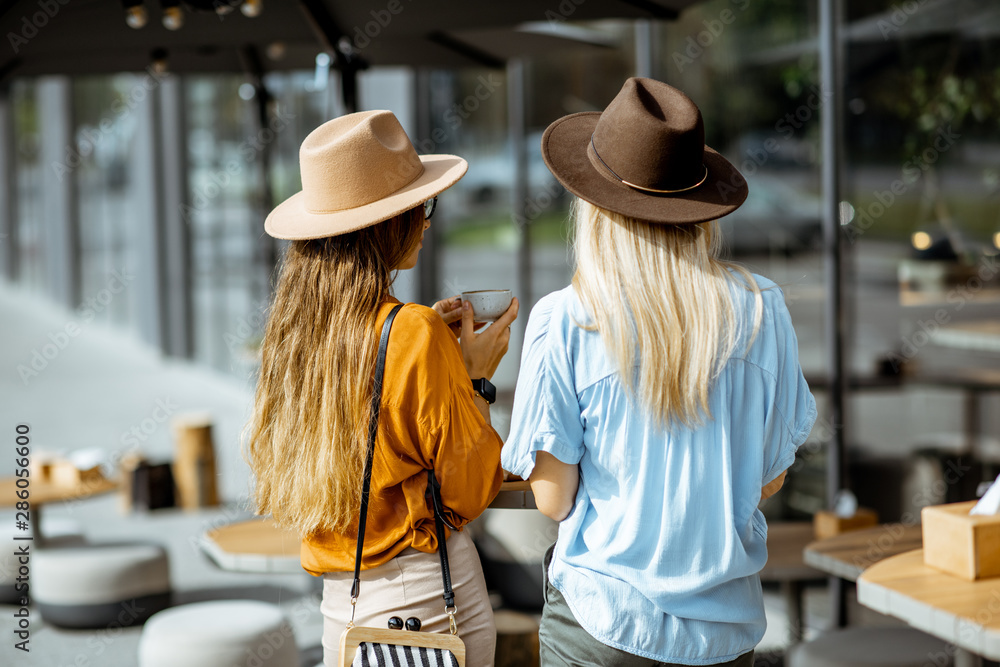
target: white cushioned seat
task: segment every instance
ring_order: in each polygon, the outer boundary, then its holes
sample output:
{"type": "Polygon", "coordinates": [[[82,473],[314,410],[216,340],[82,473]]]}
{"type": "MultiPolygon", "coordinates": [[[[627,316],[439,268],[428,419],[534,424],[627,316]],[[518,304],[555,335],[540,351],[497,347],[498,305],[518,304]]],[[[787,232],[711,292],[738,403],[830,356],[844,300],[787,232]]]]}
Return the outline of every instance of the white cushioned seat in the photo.
{"type": "Polygon", "coordinates": [[[950,653],[945,642],[915,629],[909,628],[858,627],[827,632],[816,639],[796,645],[789,650],[786,657],[786,667],[924,667],[928,665],[943,667],[953,664],[953,649],[950,653]]]}
{"type": "Polygon", "coordinates": [[[151,615],[169,606],[171,588],[167,553],[162,546],[143,543],[107,543],[100,544],[41,549],[32,556],[31,594],[45,620],[57,626],[81,628],[106,627],[113,624],[128,626],[142,623],[151,615]]]}
{"type": "MultiPolygon", "coordinates": [[[[0,550],[0,603],[12,604],[19,600],[24,593],[14,589],[21,565],[17,549],[20,545],[29,545],[31,559],[37,551],[34,541],[20,541],[13,538],[34,536],[32,530],[22,531],[15,528],[15,513],[0,513],[0,542],[11,547],[0,550]]],[[[46,517],[43,521],[43,533],[46,537],[46,546],[67,546],[84,544],[85,540],[79,523],[70,519],[50,518],[46,517]]],[[[32,578],[33,563],[26,564],[29,573],[28,577],[32,578]]]]}
{"type": "MultiPolygon", "coordinates": [[[[0,540],[5,545],[12,545],[11,549],[5,548],[0,551],[0,603],[11,604],[18,600],[23,594],[14,588],[21,564],[16,550],[19,545],[29,545],[31,557],[36,553],[36,542],[15,540],[14,537],[26,537],[33,536],[34,532],[30,529],[26,531],[17,530],[15,526],[15,513],[3,511],[0,515],[0,540]]],[[[79,522],[70,519],[46,516],[42,521],[42,529],[46,539],[45,544],[50,547],[80,545],[85,543],[82,529],[79,522]]],[[[27,564],[30,578],[33,565],[27,564]]]]}
{"type": "Polygon", "coordinates": [[[139,644],[139,667],[243,667],[250,665],[257,667],[298,667],[299,656],[293,629],[279,608],[274,605],[254,600],[227,600],[196,603],[178,606],[159,612],[149,619],[143,628],[139,644]]]}

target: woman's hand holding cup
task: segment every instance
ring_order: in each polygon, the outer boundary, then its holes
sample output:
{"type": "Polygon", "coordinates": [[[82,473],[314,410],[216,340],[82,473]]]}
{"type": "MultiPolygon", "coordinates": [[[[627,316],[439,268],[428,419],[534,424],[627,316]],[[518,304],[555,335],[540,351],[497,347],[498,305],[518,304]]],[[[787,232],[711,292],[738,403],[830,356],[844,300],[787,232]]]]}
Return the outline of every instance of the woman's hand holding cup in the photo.
{"type": "Polygon", "coordinates": [[[470,301],[464,301],[462,308],[462,327],[460,341],[465,365],[471,379],[491,378],[507,350],[510,336],[510,326],[517,316],[519,303],[514,297],[506,311],[481,333],[476,333],[473,309],[470,301]]]}

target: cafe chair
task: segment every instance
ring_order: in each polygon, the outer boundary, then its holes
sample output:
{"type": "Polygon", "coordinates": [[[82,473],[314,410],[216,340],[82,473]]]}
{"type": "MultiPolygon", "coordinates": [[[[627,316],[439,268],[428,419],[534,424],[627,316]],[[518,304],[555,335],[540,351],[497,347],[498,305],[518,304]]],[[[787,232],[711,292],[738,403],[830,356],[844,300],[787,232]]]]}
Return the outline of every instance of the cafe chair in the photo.
{"type": "Polygon", "coordinates": [[[789,649],[786,658],[786,667],[925,667],[930,664],[939,667],[950,667],[953,663],[954,650],[949,651],[946,642],[912,628],[852,627],[828,632],[811,641],[801,643],[789,649]]]}
{"type": "Polygon", "coordinates": [[[103,543],[40,549],[32,555],[31,595],[43,618],[52,625],[68,628],[93,628],[126,627],[143,623],[153,614],[170,605],[171,589],[167,552],[162,546],[145,543],[103,543]]]}
{"type": "Polygon", "coordinates": [[[218,667],[224,665],[252,665],[256,667],[299,667],[299,655],[293,630],[282,611],[276,605],[254,600],[222,600],[181,605],[159,612],[149,619],[143,628],[139,643],[138,667],[218,667]]]}

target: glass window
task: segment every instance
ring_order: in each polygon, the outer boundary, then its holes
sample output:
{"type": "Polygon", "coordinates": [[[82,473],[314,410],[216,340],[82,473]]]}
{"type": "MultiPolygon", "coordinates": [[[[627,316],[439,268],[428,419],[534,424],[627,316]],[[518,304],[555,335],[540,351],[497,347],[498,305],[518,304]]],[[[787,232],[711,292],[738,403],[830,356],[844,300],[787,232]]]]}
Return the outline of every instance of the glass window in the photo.
{"type": "Polygon", "coordinates": [[[268,107],[268,126],[261,128],[255,89],[240,76],[197,76],[186,81],[189,203],[184,209],[191,229],[195,357],[217,368],[243,376],[256,367],[274,267],[273,259],[279,245],[263,233],[263,221],[271,207],[299,190],[298,148],[307,133],[328,119],[330,89],[315,87],[313,74],[303,72],[267,76],[267,87],[273,98],[268,107]],[[265,159],[270,163],[268,183],[264,179],[265,159]]]}
{"type": "MultiPolygon", "coordinates": [[[[116,273],[125,271],[125,276],[136,269],[137,259],[134,255],[136,227],[154,222],[140,219],[140,191],[136,186],[135,174],[149,170],[148,156],[136,155],[134,140],[137,123],[146,122],[142,114],[132,112],[140,105],[151,104],[152,98],[141,85],[141,76],[123,74],[115,76],[85,77],[73,79],[74,145],[68,148],[75,154],[72,173],[76,181],[80,248],[81,294],[84,301],[100,293],[112,293],[105,289],[116,273]],[[141,100],[131,97],[135,91],[141,91],[141,100]]],[[[95,320],[139,331],[133,300],[113,294],[111,299],[95,308],[95,320]]]]}
{"type": "Polygon", "coordinates": [[[18,259],[18,282],[31,291],[44,292],[47,288],[47,279],[45,269],[45,242],[43,200],[46,175],[42,164],[38,110],[35,94],[35,83],[33,79],[19,79],[14,82],[11,93],[15,127],[14,132],[15,147],[14,152],[16,179],[16,236],[18,259]]]}

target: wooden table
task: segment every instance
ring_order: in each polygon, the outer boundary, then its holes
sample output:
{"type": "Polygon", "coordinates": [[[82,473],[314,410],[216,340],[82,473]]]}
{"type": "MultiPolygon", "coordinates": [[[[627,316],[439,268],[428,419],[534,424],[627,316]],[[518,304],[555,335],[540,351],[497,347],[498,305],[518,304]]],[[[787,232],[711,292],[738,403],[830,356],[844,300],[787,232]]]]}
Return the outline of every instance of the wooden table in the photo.
{"type": "MultiPolygon", "coordinates": [[[[963,416],[964,450],[974,455],[981,454],[976,450],[980,434],[981,402],[983,394],[1000,391],[1000,370],[977,368],[959,368],[957,369],[922,371],[912,374],[882,376],[878,375],[848,378],[847,387],[855,391],[875,391],[892,390],[915,385],[922,386],[943,387],[962,391],[964,395],[963,416]]],[[[828,377],[817,375],[808,375],[806,380],[812,390],[821,391],[829,389],[828,377]]],[[[995,323],[983,322],[961,326],[972,327],[980,335],[985,335],[986,330],[993,331],[1000,325],[999,321],[995,323]]],[[[984,460],[984,481],[992,481],[997,474],[991,461],[984,460]]],[[[932,340],[939,343],[941,328],[932,340]]]]}
{"type": "MultiPolygon", "coordinates": [[[[974,455],[980,454],[977,445],[980,436],[981,408],[982,394],[1000,391],[1000,371],[996,370],[970,368],[947,371],[933,371],[917,374],[907,380],[911,383],[954,388],[964,392],[963,422],[964,428],[965,450],[974,455]]],[[[997,475],[991,460],[984,459],[984,481],[992,481],[997,475]]]]}
{"type": "Polygon", "coordinates": [[[503,482],[499,493],[489,507],[499,509],[537,509],[533,494],[527,481],[518,480],[514,481],[503,482]]]}
{"type": "Polygon", "coordinates": [[[301,539],[296,532],[282,528],[269,518],[255,518],[230,524],[207,531],[201,536],[200,547],[220,569],[232,571],[255,573],[302,573],[300,558],[301,539]]]}
{"type": "MultiPolygon", "coordinates": [[[[300,552],[301,540],[297,534],[279,527],[273,520],[266,518],[256,518],[230,524],[205,532],[200,539],[200,546],[217,566],[226,570],[257,573],[301,573],[300,552]]],[[[500,491],[490,507],[509,509],[513,508],[536,509],[534,498],[526,481],[503,482],[500,491]]]]}
{"type": "Polygon", "coordinates": [[[992,660],[1000,660],[1000,578],[995,578],[969,582],[923,565],[923,549],[916,549],[880,561],[866,570],[858,580],[858,599],[860,603],[879,612],[902,619],[912,626],[949,642],[961,649],[992,660]]]}
{"type": "Polygon", "coordinates": [[[804,549],[803,557],[806,564],[820,571],[851,581],[856,581],[863,571],[886,558],[922,547],[921,524],[909,525],[897,524],[884,524],[875,528],[853,531],[825,539],[810,542],[804,549]]]}
{"type": "Polygon", "coordinates": [[[954,348],[995,353],[1000,352],[1000,320],[977,320],[940,327],[934,335],[933,340],[935,344],[954,348]]]}
{"type": "MultiPolygon", "coordinates": [[[[30,483],[28,487],[29,495],[27,500],[30,504],[28,521],[31,526],[36,546],[43,546],[45,537],[41,530],[41,515],[43,506],[50,503],[80,500],[115,491],[120,484],[103,476],[70,486],[48,483],[29,477],[30,483]]],[[[14,508],[23,500],[18,497],[17,477],[0,478],[0,507],[14,508]]]]}
{"type": "Polygon", "coordinates": [[[769,524],[767,541],[768,559],[760,574],[761,582],[777,582],[788,609],[789,627],[792,642],[796,643],[801,640],[803,628],[803,613],[802,594],[805,581],[822,580],[824,575],[803,561],[803,551],[805,546],[813,540],[813,522],[775,522],[769,524]]]}

